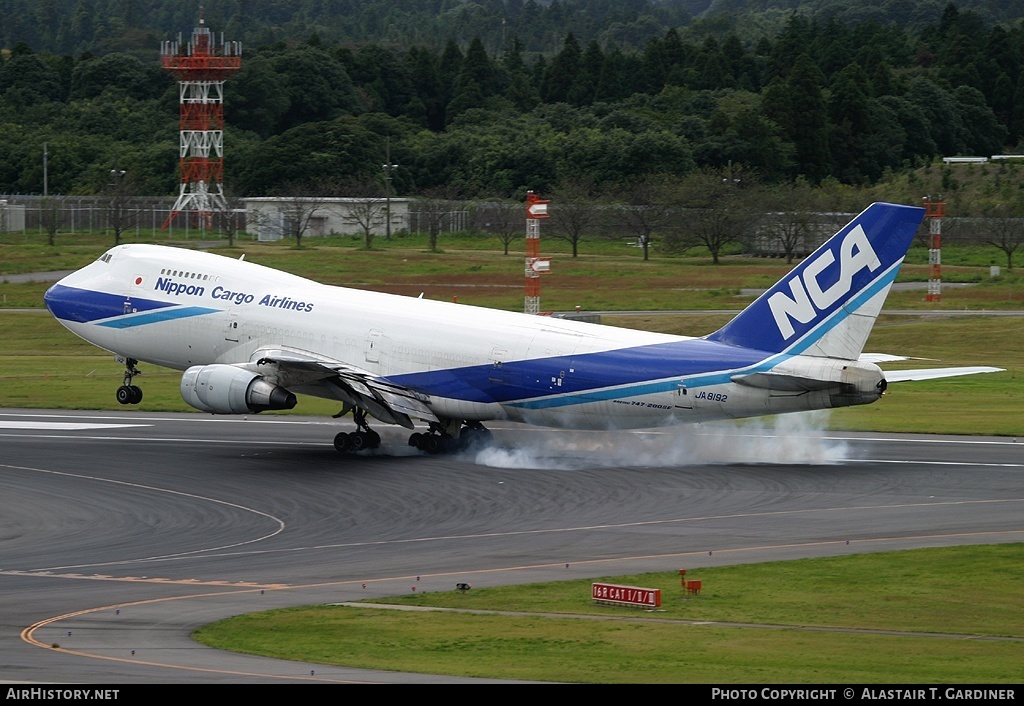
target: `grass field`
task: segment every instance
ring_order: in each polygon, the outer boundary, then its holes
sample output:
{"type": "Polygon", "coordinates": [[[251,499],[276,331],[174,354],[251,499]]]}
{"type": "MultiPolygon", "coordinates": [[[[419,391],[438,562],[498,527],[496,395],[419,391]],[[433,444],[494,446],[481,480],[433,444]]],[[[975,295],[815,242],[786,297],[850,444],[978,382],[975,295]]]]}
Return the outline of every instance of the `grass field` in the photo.
{"type": "Polygon", "coordinates": [[[654,611],[594,604],[590,599],[591,580],[414,594],[374,603],[480,612],[408,612],[372,606],[314,606],[240,616],[202,628],[194,636],[203,644],[249,653],[366,668],[509,679],[596,683],[818,684],[1014,684],[1024,676],[1024,611],[1020,610],[1020,567],[1024,559],[1024,544],[947,548],[702,569],[688,572],[686,578],[703,582],[701,594],[686,594],[675,572],[596,579],[662,590],[662,607],[654,611]]]}

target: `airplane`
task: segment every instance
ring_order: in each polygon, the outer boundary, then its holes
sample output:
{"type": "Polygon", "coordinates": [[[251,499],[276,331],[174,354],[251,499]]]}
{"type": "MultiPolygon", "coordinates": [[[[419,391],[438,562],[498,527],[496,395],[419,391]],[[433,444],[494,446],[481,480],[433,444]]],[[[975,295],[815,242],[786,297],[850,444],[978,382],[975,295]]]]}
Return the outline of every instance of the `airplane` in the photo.
{"type": "Polygon", "coordinates": [[[326,285],[250,262],[200,251],[148,244],[121,244],[52,286],[43,296],[48,309],[69,331],[114,354],[125,364],[124,381],[115,394],[122,404],[138,404],[143,391],[133,383],[139,361],[184,371],[180,385],[182,399],[195,409],[214,414],[246,414],[295,408],[298,393],[340,402],[339,417],[351,411],[357,430],[337,433],[333,445],[343,454],[380,447],[380,437],[367,418],[412,429],[408,444],[428,454],[459,450],[491,438],[483,422],[502,420],[573,429],[633,429],[869,404],[881,398],[889,383],[1001,371],[987,366],[885,372],[876,364],[905,357],[861,352],[925,212],[923,208],[887,203],[873,203],[722,328],[703,337],[687,337],[326,285]]]}

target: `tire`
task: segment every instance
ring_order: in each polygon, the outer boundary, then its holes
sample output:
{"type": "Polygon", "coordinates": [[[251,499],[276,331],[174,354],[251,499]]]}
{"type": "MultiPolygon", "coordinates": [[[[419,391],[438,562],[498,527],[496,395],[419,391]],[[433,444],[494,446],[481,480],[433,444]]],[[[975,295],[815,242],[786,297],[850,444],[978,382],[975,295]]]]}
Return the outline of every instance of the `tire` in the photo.
{"type": "Polygon", "coordinates": [[[421,442],[420,449],[428,453],[434,454],[439,453],[442,449],[442,440],[440,436],[436,434],[428,434],[421,437],[421,442]]]}
{"type": "Polygon", "coordinates": [[[368,447],[368,442],[369,440],[364,432],[360,431],[355,431],[348,434],[352,451],[358,451],[368,447]]]}
{"type": "Polygon", "coordinates": [[[337,451],[341,453],[349,453],[352,449],[349,433],[341,432],[336,435],[334,439],[334,446],[337,451]]]}

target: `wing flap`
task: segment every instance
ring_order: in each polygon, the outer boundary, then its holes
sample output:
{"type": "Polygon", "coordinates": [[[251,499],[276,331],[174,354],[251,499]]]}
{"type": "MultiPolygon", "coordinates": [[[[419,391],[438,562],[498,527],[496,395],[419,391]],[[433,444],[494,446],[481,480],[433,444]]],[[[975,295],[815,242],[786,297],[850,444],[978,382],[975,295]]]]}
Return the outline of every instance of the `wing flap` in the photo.
{"type": "Polygon", "coordinates": [[[429,398],[411,389],[392,383],[383,377],[361,368],[342,362],[317,357],[297,351],[278,349],[263,349],[253,354],[252,360],[258,369],[271,365],[274,369],[273,378],[284,387],[295,386],[330,386],[333,396],[345,402],[362,408],[382,422],[414,428],[412,417],[427,421],[439,421],[428,406],[429,398]]]}

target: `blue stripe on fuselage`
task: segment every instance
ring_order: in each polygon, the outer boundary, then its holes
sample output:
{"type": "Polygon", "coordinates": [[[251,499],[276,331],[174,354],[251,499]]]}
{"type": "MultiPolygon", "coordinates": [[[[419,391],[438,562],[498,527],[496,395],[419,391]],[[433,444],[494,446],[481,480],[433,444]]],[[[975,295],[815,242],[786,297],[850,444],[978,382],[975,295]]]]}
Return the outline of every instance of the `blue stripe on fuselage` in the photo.
{"type": "Polygon", "coordinates": [[[103,327],[125,328],[217,312],[218,309],[180,305],[176,303],[109,293],[66,286],[58,283],[49,288],[44,296],[45,305],[57,319],[78,323],[94,323],[103,327]]]}
{"type": "Polygon", "coordinates": [[[430,395],[483,403],[512,403],[533,408],[564,406],[601,400],[646,394],[676,388],[685,377],[710,375],[727,383],[729,374],[721,371],[740,369],[756,364],[771,354],[697,339],[678,341],[578,355],[504,362],[499,371],[492,365],[485,365],[389,376],[390,381],[430,395]]]}

